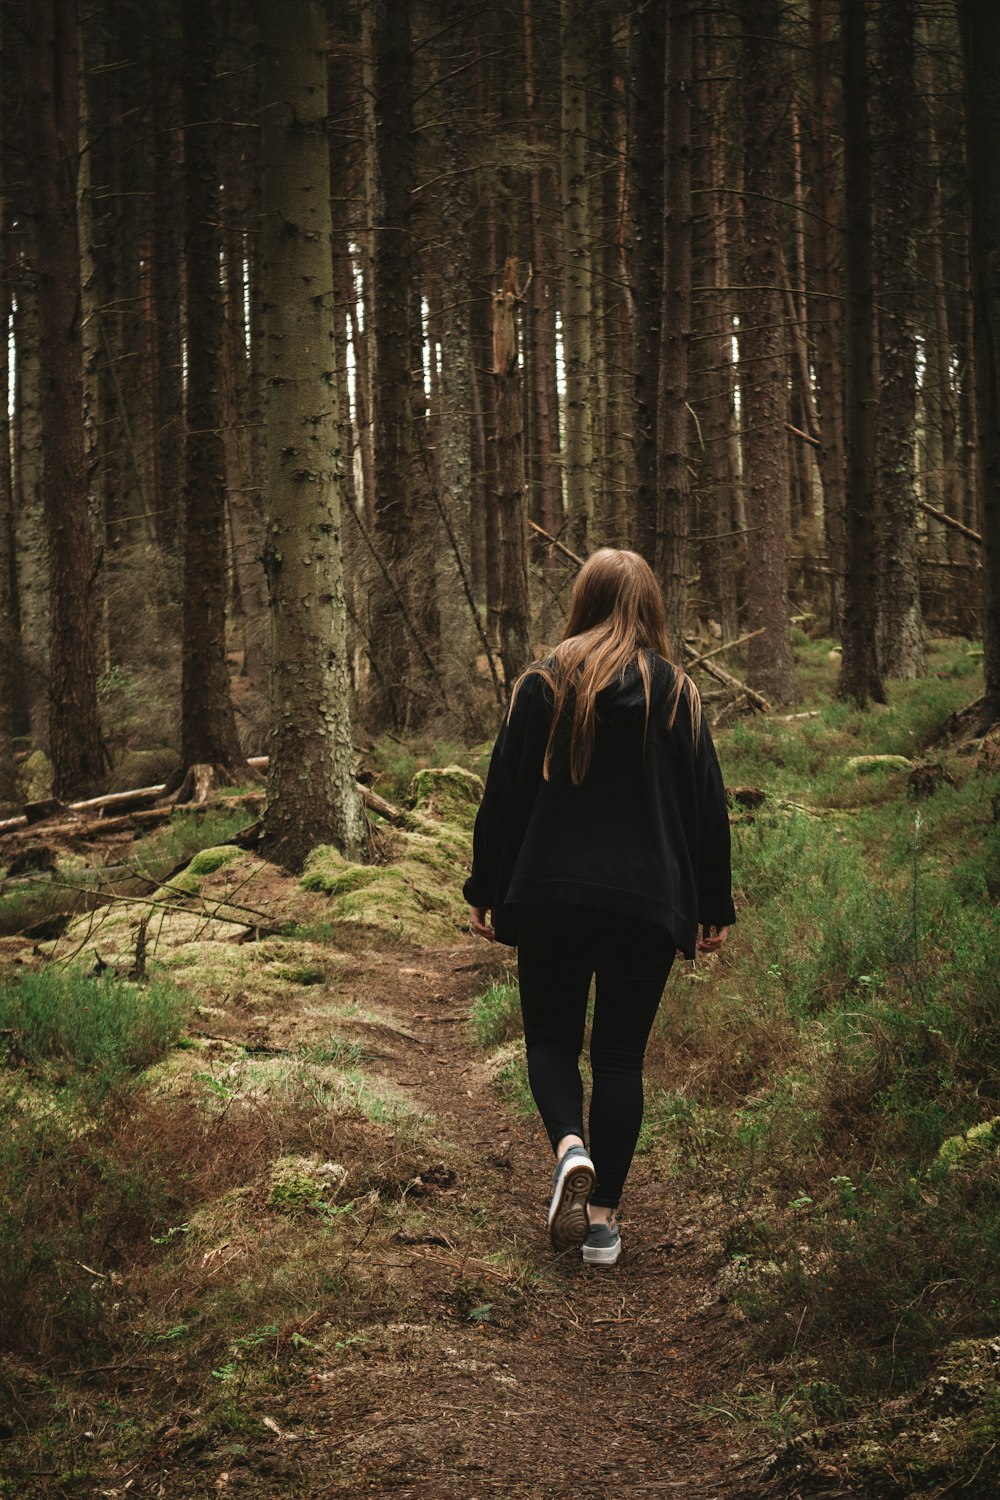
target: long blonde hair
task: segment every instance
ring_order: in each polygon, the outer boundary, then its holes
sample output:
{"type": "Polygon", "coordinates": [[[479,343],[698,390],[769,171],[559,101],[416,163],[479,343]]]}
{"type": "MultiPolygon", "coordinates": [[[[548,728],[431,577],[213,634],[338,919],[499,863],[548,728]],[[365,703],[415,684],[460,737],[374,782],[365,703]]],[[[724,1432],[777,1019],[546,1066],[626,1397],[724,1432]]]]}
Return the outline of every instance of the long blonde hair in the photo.
{"type": "MultiPolygon", "coordinates": [[[[639,670],[645,699],[644,743],[649,721],[652,672],[649,652],[670,660],[662,595],[652,570],[641,556],[631,551],[602,547],[584,563],[574,582],[569,615],[563,636],[550,659],[530,666],[514,686],[511,705],[524,678],[535,673],[549,685],[554,697],[552,721],[544,757],[543,776],[549,779],[556,734],[563,714],[572,698],[569,761],[571,782],[579,785],[588,771],[594,747],[597,693],[618,679],[634,662],[639,670]]],[[[672,663],[676,679],[667,728],[673,726],[682,692],[688,695],[695,738],[700,734],[700,700],[697,690],[678,663],[672,663]]]]}

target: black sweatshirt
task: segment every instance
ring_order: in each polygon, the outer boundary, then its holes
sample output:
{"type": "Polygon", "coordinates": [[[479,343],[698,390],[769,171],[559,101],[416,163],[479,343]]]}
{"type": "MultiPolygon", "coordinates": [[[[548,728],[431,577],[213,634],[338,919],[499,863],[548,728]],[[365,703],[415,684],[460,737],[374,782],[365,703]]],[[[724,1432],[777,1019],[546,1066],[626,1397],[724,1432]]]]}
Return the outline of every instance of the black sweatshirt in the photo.
{"type": "Polygon", "coordinates": [[[687,692],[682,692],[673,727],[668,728],[676,678],[671,664],[649,652],[652,673],[649,721],[644,746],[645,698],[637,666],[597,695],[594,750],[589,770],[580,785],[571,784],[568,767],[570,713],[564,712],[557,733],[548,782],[541,774],[553,707],[551,688],[534,672],[524,679],[497,739],[475,828],[473,870],[462,890],[469,905],[491,910],[498,940],[516,946],[519,911],[527,906],[574,905],[627,914],[666,928],[687,958],[694,958],[699,924],[728,925],[736,919],[731,892],[729,825],[726,798],[714,745],[704,720],[696,746],[687,692]]]}

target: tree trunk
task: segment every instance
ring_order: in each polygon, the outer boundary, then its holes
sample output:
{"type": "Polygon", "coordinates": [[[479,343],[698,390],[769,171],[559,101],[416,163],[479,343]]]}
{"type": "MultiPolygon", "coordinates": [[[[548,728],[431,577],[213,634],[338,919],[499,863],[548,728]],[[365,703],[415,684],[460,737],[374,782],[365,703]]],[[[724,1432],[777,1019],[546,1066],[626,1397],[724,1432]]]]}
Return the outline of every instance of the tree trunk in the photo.
{"type": "Polygon", "coordinates": [[[863,707],[871,700],[885,702],[877,649],[877,579],[875,543],[875,358],[871,226],[870,139],[865,0],[840,0],[842,47],[846,237],[846,301],[847,323],[845,412],[847,457],[843,650],[837,693],[863,707]]]}
{"type": "Polygon", "coordinates": [[[1000,12],[992,0],[959,0],[971,213],[970,252],[973,290],[978,474],[983,516],[984,560],[984,645],[985,691],[984,722],[993,723],[1000,719],[1000,89],[1000,12]]]}
{"type": "Polygon", "coordinates": [[[88,511],[87,477],[84,459],[80,269],[76,192],[79,87],[77,45],[77,9],[75,0],[39,0],[25,13],[28,96],[26,101],[33,174],[39,307],[41,420],[44,454],[44,502],[48,542],[50,626],[49,732],[54,795],[63,799],[96,789],[106,767],[97,714],[97,672],[93,602],[94,551],[88,511]]]}
{"type": "Polygon", "coordinates": [[[443,0],[440,19],[448,34],[441,112],[443,121],[442,164],[451,177],[442,185],[441,210],[443,237],[440,266],[441,300],[440,435],[438,445],[437,495],[443,530],[436,557],[436,587],[440,632],[440,664],[451,702],[464,705],[469,729],[475,725],[476,713],[469,686],[475,683],[474,663],[480,649],[471,599],[472,429],[471,393],[474,381],[471,314],[472,284],[470,222],[474,210],[466,142],[473,124],[467,64],[471,41],[461,6],[454,0],[443,0]]]}
{"type": "Polygon", "coordinates": [[[266,560],[272,620],[272,744],[263,837],[265,850],[294,870],[317,843],[330,842],[349,858],[361,858],[366,842],[364,817],[356,788],[348,706],[345,603],[340,544],[342,476],[339,425],[330,373],[335,355],[330,301],[331,231],[324,12],[320,0],[290,0],[280,10],[265,0],[258,6],[262,49],[263,273],[267,407],[266,560]]]}
{"type": "Polygon", "coordinates": [[[565,465],[569,545],[581,557],[589,548],[594,516],[594,452],[592,386],[592,277],[589,204],[587,67],[588,8],[578,0],[561,0],[561,180],[564,274],[562,330],[565,374],[565,465]]]}
{"type": "MultiPolygon", "coordinates": [[[[559,464],[558,396],[555,375],[555,301],[545,229],[547,215],[543,202],[542,180],[544,168],[535,162],[531,169],[529,187],[529,215],[531,230],[532,275],[530,309],[531,366],[532,372],[531,392],[534,410],[534,430],[540,493],[539,512],[542,526],[553,535],[559,530],[562,518],[562,482],[559,464]]],[[[532,0],[523,0],[525,95],[528,142],[533,149],[539,146],[535,82],[532,0]]]]}
{"type": "Polygon", "coordinates": [[[748,646],[748,680],[771,701],[783,704],[794,694],[795,678],[789,633],[787,575],[788,485],[784,423],[787,413],[785,347],[783,327],[781,225],[778,201],[782,196],[780,132],[785,118],[778,67],[782,43],[781,0],[741,0],[743,133],[745,185],[744,284],[740,340],[744,483],[747,530],[747,630],[764,630],[748,646]]]}
{"type": "Polygon", "coordinates": [[[692,293],[691,104],[693,87],[693,0],[670,0],[667,25],[666,114],[666,207],[664,249],[664,308],[658,405],[659,459],[656,572],[663,589],[668,637],[681,657],[687,604],[688,537],[691,527],[691,504],[688,471],[688,412],[692,293]]]}
{"type": "Polygon", "coordinates": [[[658,0],[647,0],[631,13],[629,42],[630,116],[628,152],[629,224],[630,231],[629,266],[634,384],[632,423],[634,455],[633,544],[651,565],[655,564],[658,484],[656,428],[662,304],[664,185],[663,157],[666,44],[665,6],[658,0]]]}
{"type": "Polygon", "coordinates": [[[894,0],[893,5],[882,5],[879,12],[879,76],[881,87],[880,136],[875,156],[874,201],[876,206],[875,281],[877,286],[880,372],[876,433],[876,473],[880,510],[879,562],[881,574],[879,636],[881,668],[884,676],[913,679],[924,673],[917,533],[917,502],[914,434],[916,423],[916,228],[921,161],[917,147],[919,122],[914,67],[915,0],[894,0]]]}
{"type": "Polygon", "coordinates": [[[514,681],[531,661],[525,514],[525,484],[523,442],[523,422],[515,309],[519,296],[516,285],[516,262],[509,257],[505,263],[503,289],[493,297],[493,374],[496,393],[498,493],[501,535],[501,598],[499,628],[501,660],[508,697],[514,681]]]}
{"type": "Polygon", "coordinates": [[[819,425],[817,458],[823,492],[825,537],[830,578],[830,631],[837,637],[841,632],[842,584],[845,568],[845,463],[843,391],[843,317],[841,295],[842,236],[838,229],[840,210],[834,161],[835,108],[830,52],[829,0],[810,0],[810,43],[812,58],[812,144],[811,153],[812,207],[819,220],[809,242],[811,249],[811,278],[815,291],[809,311],[813,325],[819,425]]]}
{"type": "Polygon", "coordinates": [[[214,1],[207,6],[200,0],[183,0],[184,118],[184,169],[186,204],[185,257],[187,304],[187,385],[184,514],[184,602],[182,631],[181,772],[203,763],[234,772],[243,768],[243,758],[236,730],[226,658],[225,459],[223,439],[221,246],[217,154],[219,106],[215,86],[216,39],[214,1]]]}

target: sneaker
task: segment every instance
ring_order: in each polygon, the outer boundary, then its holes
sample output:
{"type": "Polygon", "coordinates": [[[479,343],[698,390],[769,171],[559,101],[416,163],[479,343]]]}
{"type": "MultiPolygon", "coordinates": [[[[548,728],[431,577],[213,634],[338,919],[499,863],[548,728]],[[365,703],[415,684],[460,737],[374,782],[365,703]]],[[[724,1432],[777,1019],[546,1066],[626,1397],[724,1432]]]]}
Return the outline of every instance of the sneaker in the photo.
{"type": "Polygon", "coordinates": [[[587,1151],[581,1146],[570,1146],[558,1162],[554,1171],[552,1193],[548,1215],[548,1225],[553,1246],[558,1251],[582,1245],[588,1233],[587,1204],[595,1183],[595,1169],[587,1151]]]}
{"type": "Polygon", "coordinates": [[[612,1265],[616,1263],[621,1253],[622,1243],[618,1226],[601,1223],[592,1224],[582,1246],[582,1256],[585,1264],[604,1265],[612,1265]]]}

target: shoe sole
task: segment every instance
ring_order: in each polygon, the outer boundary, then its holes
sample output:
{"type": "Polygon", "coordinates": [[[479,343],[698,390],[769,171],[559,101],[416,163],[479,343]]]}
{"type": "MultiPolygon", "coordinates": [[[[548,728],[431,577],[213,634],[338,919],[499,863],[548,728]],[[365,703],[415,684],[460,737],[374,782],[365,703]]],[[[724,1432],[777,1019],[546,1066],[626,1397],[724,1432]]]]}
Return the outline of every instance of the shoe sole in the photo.
{"type": "Polygon", "coordinates": [[[557,1252],[581,1246],[590,1232],[587,1205],[595,1183],[595,1174],[592,1164],[574,1161],[556,1185],[549,1210],[549,1230],[552,1243],[557,1252]]]}
{"type": "Polygon", "coordinates": [[[612,1265],[616,1263],[621,1254],[622,1245],[620,1237],[613,1247],[588,1247],[585,1243],[582,1250],[583,1263],[597,1265],[612,1265]]]}

